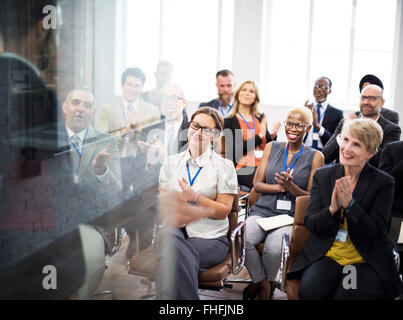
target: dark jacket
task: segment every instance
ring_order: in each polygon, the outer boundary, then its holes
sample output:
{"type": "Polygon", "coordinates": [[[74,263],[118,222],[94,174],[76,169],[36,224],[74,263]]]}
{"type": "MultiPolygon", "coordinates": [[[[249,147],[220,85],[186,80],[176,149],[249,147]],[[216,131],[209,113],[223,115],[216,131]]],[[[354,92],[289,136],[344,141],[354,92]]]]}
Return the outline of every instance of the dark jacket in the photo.
{"type": "MultiPolygon", "coordinates": [[[[163,144],[165,144],[164,140],[165,136],[164,132],[165,130],[165,120],[159,123],[149,127],[142,131],[140,139],[143,141],[147,141],[154,136],[157,135],[159,141],[163,144]]],[[[179,131],[176,135],[174,140],[177,144],[177,148],[178,152],[184,151],[187,147],[188,142],[187,141],[187,132],[189,127],[189,123],[186,118],[183,118],[179,131]]]]}
{"type": "Polygon", "coordinates": [[[383,117],[392,122],[398,125],[399,123],[399,116],[398,112],[388,109],[383,107],[380,112],[383,117]]]}
{"type": "MultiPolygon", "coordinates": [[[[225,158],[229,159],[233,161],[235,168],[237,164],[238,164],[242,157],[244,155],[255,148],[262,143],[262,139],[257,135],[245,141],[243,139],[242,131],[238,120],[236,116],[232,116],[234,117],[224,119],[224,126],[225,148],[225,158]]],[[[266,131],[266,139],[267,143],[272,141],[269,131],[266,131]]],[[[260,114],[257,118],[260,124],[264,115],[265,114],[260,114]]]]}
{"type": "MultiPolygon", "coordinates": [[[[377,121],[381,127],[383,131],[383,139],[381,144],[378,149],[378,152],[370,159],[369,163],[377,168],[379,166],[379,162],[385,145],[391,142],[400,140],[401,131],[400,127],[385,118],[381,114],[377,121]]],[[[337,136],[341,133],[344,122],[344,119],[340,121],[338,126],[332,136],[326,144],[322,150],[323,156],[324,154],[326,164],[332,163],[334,161],[339,162],[339,146],[337,140],[337,136]]],[[[357,116],[361,113],[357,112],[356,114],[357,116]]]]}
{"type": "Polygon", "coordinates": [[[379,168],[384,171],[391,175],[395,180],[395,192],[392,211],[394,216],[399,216],[403,218],[403,156],[403,141],[398,141],[387,144],[383,150],[379,168]]]}
{"type": "Polygon", "coordinates": [[[219,110],[219,101],[218,99],[214,99],[208,102],[204,102],[200,103],[199,108],[201,107],[205,107],[208,106],[213,108],[219,110]]]}
{"type": "MultiPolygon", "coordinates": [[[[394,188],[394,181],[392,177],[380,170],[373,167],[367,163],[364,167],[359,178],[353,194],[355,201],[351,209],[346,212],[346,216],[348,224],[348,232],[351,240],[357,250],[363,258],[374,270],[380,278],[391,298],[400,296],[400,282],[393,259],[392,248],[392,243],[388,236],[394,188]]],[[[300,278],[304,269],[314,262],[322,258],[332,246],[340,226],[341,209],[332,216],[329,211],[332,194],[336,180],[344,176],[344,168],[341,164],[319,168],[314,175],[309,204],[305,217],[305,226],[311,231],[311,235],[288,275],[289,279],[300,278]]]]}
{"type": "MultiPolygon", "coordinates": [[[[344,120],[343,111],[340,110],[334,107],[329,104],[327,107],[326,112],[323,118],[322,125],[323,126],[325,130],[324,134],[320,137],[323,147],[324,146],[330,138],[336,129],[339,123],[343,118],[344,120]]],[[[307,136],[307,134],[304,139],[305,142],[305,140],[307,136]]]]}

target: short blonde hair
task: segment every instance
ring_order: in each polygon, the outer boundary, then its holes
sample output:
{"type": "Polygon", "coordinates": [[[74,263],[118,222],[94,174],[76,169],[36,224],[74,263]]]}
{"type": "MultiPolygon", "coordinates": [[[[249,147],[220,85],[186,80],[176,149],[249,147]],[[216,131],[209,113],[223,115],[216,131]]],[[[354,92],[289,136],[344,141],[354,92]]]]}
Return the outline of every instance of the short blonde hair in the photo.
{"type": "Polygon", "coordinates": [[[378,148],[382,142],[383,138],[383,131],[380,125],[375,121],[371,119],[367,118],[361,118],[357,119],[349,119],[345,121],[342,129],[342,133],[348,130],[354,137],[363,143],[366,147],[368,151],[375,153],[378,151],[378,148]]]}
{"type": "Polygon", "coordinates": [[[288,119],[291,114],[295,113],[299,113],[302,117],[304,122],[309,125],[312,125],[313,119],[312,113],[308,108],[304,107],[301,107],[297,106],[299,107],[294,107],[288,110],[285,119],[288,119]]]}

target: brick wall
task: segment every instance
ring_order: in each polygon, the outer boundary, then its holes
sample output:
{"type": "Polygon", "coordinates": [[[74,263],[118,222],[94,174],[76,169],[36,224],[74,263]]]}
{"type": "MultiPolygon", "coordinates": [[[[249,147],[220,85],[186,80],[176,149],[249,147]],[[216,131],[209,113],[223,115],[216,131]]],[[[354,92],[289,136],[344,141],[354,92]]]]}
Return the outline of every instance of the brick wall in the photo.
{"type": "MultiPolygon", "coordinates": [[[[56,240],[70,233],[81,223],[92,221],[117,207],[128,199],[140,194],[147,188],[154,184],[155,179],[147,182],[142,173],[137,173],[139,184],[131,193],[125,193],[103,189],[93,185],[74,185],[67,163],[66,152],[56,156],[48,152],[41,161],[33,162],[31,169],[37,172],[30,177],[23,174],[27,163],[21,153],[21,146],[11,141],[9,126],[11,118],[19,117],[10,107],[10,97],[14,92],[4,85],[10,79],[2,79],[0,87],[0,135],[1,139],[0,154],[0,267],[10,266],[27,257],[34,252],[49,245],[56,240]]],[[[93,65],[94,45],[93,41],[94,1],[82,0],[64,0],[60,2],[63,15],[63,26],[59,31],[59,44],[51,54],[50,68],[40,76],[46,81],[47,86],[57,93],[59,105],[54,108],[59,108],[68,91],[75,87],[84,85],[93,89],[94,70],[93,65]]],[[[0,78],[6,73],[0,72],[0,78]]],[[[43,130],[41,126],[34,130],[43,130]]],[[[59,113],[59,121],[63,120],[59,113]]],[[[50,139],[58,138],[51,135],[50,139]]]]}

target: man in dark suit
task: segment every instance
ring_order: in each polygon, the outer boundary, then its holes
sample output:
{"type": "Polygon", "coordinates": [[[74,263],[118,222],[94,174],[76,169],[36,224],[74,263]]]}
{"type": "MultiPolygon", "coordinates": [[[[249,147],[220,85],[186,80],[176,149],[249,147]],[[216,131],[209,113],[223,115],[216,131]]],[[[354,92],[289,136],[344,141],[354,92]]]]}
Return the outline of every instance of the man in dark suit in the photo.
{"type": "MultiPolygon", "coordinates": [[[[370,84],[375,84],[384,89],[382,81],[377,77],[373,75],[369,74],[367,74],[360,80],[359,87],[361,93],[362,89],[370,84]]],[[[383,107],[381,110],[381,115],[388,120],[398,125],[399,123],[399,114],[395,111],[383,107]]]]}
{"type": "MultiPolygon", "coordinates": [[[[362,90],[360,102],[360,111],[350,115],[350,118],[358,118],[356,117],[370,118],[377,122],[382,127],[383,133],[383,139],[377,153],[370,159],[369,163],[378,168],[384,146],[391,142],[400,140],[401,130],[399,126],[384,118],[380,113],[385,101],[383,98],[383,89],[376,85],[369,85],[362,90]]],[[[341,120],[338,126],[332,136],[321,151],[325,157],[325,163],[328,164],[338,160],[339,156],[339,146],[337,141],[337,137],[341,132],[343,126],[344,120],[341,120]]]]}
{"type": "Polygon", "coordinates": [[[216,109],[220,111],[224,118],[229,114],[233,106],[233,100],[232,102],[235,86],[234,77],[233,73],[229,70],[224,69],[217,72],[216,75],[216,85],[218,92],[218,99],[214,99],[208,102],[204,102],[199,105],[199,109],[201,107],[208,106],[216,109]]]}
{"type": "MultiPolygon", "coordinates": [[[[186,149],[187,145],[187,131],[189,127],[189,123],[183,114],[187,102],[179,85],[172,83],[167,83],[162,87],[161,108],[161,112],[166,120],[142,131],[141,138],[138,144],[145,159],[142,163],[143,168],[138,168],[137,172],[144,172],[140,187],[144,188],[144,184],[147,183],[154,186],[158,185],[160,168],[165,157],[169,155],[178,153],[186,149]]],[[[136,252],[137,246],[141,250],[147,247],[151,243],[154,220],[154,214],[139,215],[129,224],[125,226],[127,232],[130,238],[130,242],[126,251],[126,256],[130,259],[136,252]],[[136,232],[139,236],[139,243],[136,244],[135,239],[136,232]]]]}
{"type": "MultiPolygon", "coordinates": [[[[395,180],[395,188],[393,205],[392,210],[392,218],[390,232],[390,236],[400,254],[400,257],[403,257],[403,244],[397,244],[397,241],[403,221],[403,160],[402,156],[403,152],[403,141],[396,141],[386,145],[383,151],[379,168],[392,176],[395,180]]],[[[403,273],[403,266],[401,263],[400,268],[400,273],[403,273]]]]}
{"type": "Polygon", "coordinates": [[[330,105],[327,101],[327,97],[331,92],[332,83],[330,79],[326,77],[321,77],[316,80],[313,90],[314,102],[310,103],[306,100],[305,106],[311,110],[313,115],[313,126],[306,136],[304,142],[307,145],[317,150],[321,150],[336,129],[338,124],[343,117],[343,112],[340,110],[330,105]]]}

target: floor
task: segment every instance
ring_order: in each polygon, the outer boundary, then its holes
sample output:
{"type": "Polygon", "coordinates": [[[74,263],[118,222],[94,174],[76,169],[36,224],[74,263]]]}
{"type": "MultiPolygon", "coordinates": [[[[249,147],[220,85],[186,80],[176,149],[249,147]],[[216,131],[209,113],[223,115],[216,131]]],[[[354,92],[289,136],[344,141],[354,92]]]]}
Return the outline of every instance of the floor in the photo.
{"type": "MultiPolygon", "coordinates": [[[[125,255],[125,251],[128,244],[128,237],[125,235],[122,240],[122,244],[118,252],[112,257],[107,257],[107,267],[103,279],[98,288],[98,292],[105,290],[113,290],[115,294],[99,294],[94,297],[95,300],[110,300],[114,299],[121,300],[138,300],[148,293],[144,278],[128,274],[128,260],[125,255]]],[[[199,291],[200,300],[242,300],[242,291],[247,284],[241,283],[234,283],[232,288],[225,288],[221,291],[217,291],[201,289],[199,291]]],[[[275,290],[274,295],[274,300],[286,300],[286,294],[278,290],[275,290]]],[[[249,275],[245,267],[244,267],[236,277],[237,278],[248,279],[249,275]]]]}

